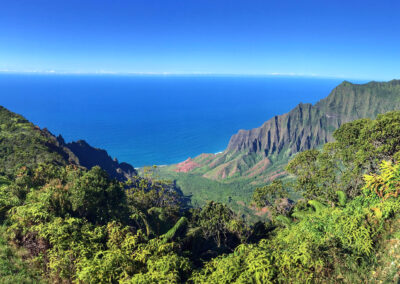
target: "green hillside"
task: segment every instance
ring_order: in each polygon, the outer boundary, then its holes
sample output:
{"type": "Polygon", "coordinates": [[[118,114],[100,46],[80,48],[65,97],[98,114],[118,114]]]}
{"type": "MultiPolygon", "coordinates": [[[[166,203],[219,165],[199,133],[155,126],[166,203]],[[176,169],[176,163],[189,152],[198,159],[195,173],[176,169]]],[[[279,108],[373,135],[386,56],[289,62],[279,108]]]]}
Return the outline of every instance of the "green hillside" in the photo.
{"type": "Polygon", "coordinates": [[[286,176],[285,166],[296,153],[306,150],[320,148],[324,144],[333,140],[333,132],[343,124],[361,118],[375,118],[378,114],[393,110],[400,110],[400,80],[393,80],[389,82],[372,82],[365,84],[354,84],[345,81],[339,85],[325,98],[321,100],[314,105],[301,103],[288,113],[276,116],[264,123],[261,127],[249,130],[241,130],[236,134],[232,136],[226,150],[218,154],[202,154],[194,158],[172,166],[164,167],[160,170],[162,176],[176,179],[182,190],[185,194],[190,194],[197,204],[203,204],[212,197],[215,201],[226,202],[226,196],[232,196],[234,202],[245,202],[247,210],[252,191],[257,187],[269,183],[274,179],[286,176]],[[193,178],[196,189],[188,182],[188,173],[193,178]],[[212,184],[213,189],[208,190],[212,184]],[[208,196],[203,193],[207,191],[208,196]]]}
{"type": "MultiPolygon", "coordinates": [[[[59,165],[66,165],[69,157],[68,153],[57,147],[56,142],[46,131],[43,131],[29,122],[21,116],[11,112],[0,106],[0,171],[4,174],[13,174],[22,166],[30,166],[41,163],[51,163],[59,165]]],[[[71,155],[73,161],[77,159],[71,155]]]]}
{"type": "MultiPolygon", "coordinates": [[[[1,147],[9,150],[1,152],[0,199],[0,282],[6,283],[395,283],[399,281],[400,251],[400,112],[389,112],[374,119],[363,119],[344,124],[333,133],[332,141],[317,149],[306,150],[296,155],[284,169],[293,176],[290,182],[280,179],[255,191],[252,200],[259,210],[266,208],[267,215],[260,216],[260,222],[250,224],[224,204],[210,201],[200,208],[190,208],[174,183],[154,178],[157,173],[144,172],[145,177],[138,177],[125,181],[110,178],[108,173],[96,166],[90,169],[74,164],[64,156],[62,149],[48,145],[52,140],[28,122],[3,109],[2,122],[10,121],[2,134],[1,147]],[[289,188],[302,198],[294,203],[287,193],[289,188]]],[[[193,190],[199,182],[194,175],[193,190]]]]}
{"type": "Polygon", "coordinates": [[[136,171],[132,166],[125,163],[120,163],[109,156],[105,150],[94,148],[82,140],[66,144],[62,136],[56,137],[50,133],[47,129],[41,129],[28,121],[23,117],[8,110],[0,106],[0,173],[13,175],[21,166],[28,167],[42,163],[50,163],[56,165],[63,165],[72,164],[90,169],[96,165],[100,166],[107,171],[110,176],[123,180],[137,175],[136,171]]]}

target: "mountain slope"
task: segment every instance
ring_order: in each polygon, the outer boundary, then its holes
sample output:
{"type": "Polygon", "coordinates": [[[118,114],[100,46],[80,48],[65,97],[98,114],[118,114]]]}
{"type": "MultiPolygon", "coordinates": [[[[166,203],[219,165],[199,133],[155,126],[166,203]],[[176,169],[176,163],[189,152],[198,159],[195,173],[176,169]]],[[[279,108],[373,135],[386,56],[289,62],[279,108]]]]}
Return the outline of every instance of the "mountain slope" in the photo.
{"type": "Polygon", "coordinates": [[[78,159],[79,164],[84,167],[90,169],[95,166],[98,165],[108,173],[111,178],[116,178],[119,180],[125,180],[133,177],[137,175],[137,171],[130,164],[123,162],[120,164],[116,158],[112,159],[108,154],[106,150],[101,149],[90,146],[87,142],[83,140],[79,140],[75,142],[65,143],[64,139],[60,135],[57,139],[59,143],[63,148],[67,149],[73,153],[78,159]]]}
{"type": "Polygon", "coordinates": [[[11,174],[22,166],[29,166],[41,163],[53,163],[61,165],[69,163],[77,164],[77,158],[71,153],[59,147],[48,131],[42,130],[38,127],[34,125],[21,116],[11,112],[0,106],[0,172],[7,174],[11,174]]]}
{"type": "Polygon", "coordinates": [[[365,84],[354,84],[345,81],[336,87],[329,96],[321,100],[314,105],[301,103],[288,113],[276,116],[267,121],[260,127],[249,130],[241,130],[231,138],[227,148],[224,152],[217,154],[203,154],[195,158],[169,168],[178,172],[190,172],[210,179],[228,181],[240,178],[251,178],[258,182],[266,182],[282,174],[283,166],[293,154],[309,149],[318,147],[323,144],[332,140],[332,132],[344,123],[361,118],[373,118],[380,113],[400,109],[400,80],[393,80],[389,82],[372,82],[365,84]],[[189,162],[190,167],[186,167],[189,162]]]}
{"type": "Polygon", "coordinates": [[[110,177],[122,180],[135,176],[137,172],[131,165],[124,163],[120,163],[109,156],[105,150],[98,149],[93,147],[81,140],[77,142],[65,143],[64,139],[60,136],[56,137],[46,129],[41,129],[28,121],[23,117],[10,111],[5,108],[0,106],[0,173],[7,174],[14,174],[21,166],[29,166],[36,165],[40,163],[53,163],[59,165],[73,164],[90,169],[94,166],[98,165],[104,169],[108,173],[110,177]]]}

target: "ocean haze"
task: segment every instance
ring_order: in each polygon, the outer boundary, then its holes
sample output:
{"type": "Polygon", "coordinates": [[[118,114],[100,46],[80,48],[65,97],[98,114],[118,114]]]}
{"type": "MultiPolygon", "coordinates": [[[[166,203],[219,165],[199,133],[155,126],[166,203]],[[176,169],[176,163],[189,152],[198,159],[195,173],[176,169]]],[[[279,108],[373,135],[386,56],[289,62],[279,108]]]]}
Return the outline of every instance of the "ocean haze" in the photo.
{"type": "Polygon", "coordinates": [[[13,111],[21,114],[42,128],[46,127],[55,135],[62,134],[66,141],[83,139],[95,147],[106,149],[110,155],[138,167],[146,165],[176,163],[204,152],[208,153],[219,152],[226,148],[230,137],[240,129],[247,129],[257,127],[273,116],[287,112],[299,103],[313,103],[327,96],[334,87],[340,83],[343,79],[333,79],[273,76],[269,77],[235,76],[167,76],[57,75],[41,75],[1,74],[0,79],[0,104],[13,111]]]}

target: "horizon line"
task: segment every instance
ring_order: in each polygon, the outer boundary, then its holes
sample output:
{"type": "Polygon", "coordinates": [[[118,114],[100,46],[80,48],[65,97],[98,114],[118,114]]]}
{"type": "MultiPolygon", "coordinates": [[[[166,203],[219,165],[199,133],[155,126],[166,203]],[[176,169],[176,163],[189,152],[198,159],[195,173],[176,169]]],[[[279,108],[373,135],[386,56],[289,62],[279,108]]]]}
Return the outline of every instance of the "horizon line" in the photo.
{"type": "MultiPolygon", "coordinates": [[[[122,76],[217,76],[244,77],[301,77],[326,79],[369,80],[376,80],[378,79],[364,78],[352,78],[347,76],[339,75],[328,75],[300,73],[289,72],[287,73],[276,72],[264,73],[225,73],[203,72],[125,72],[103,71],[104,70],[96,71],[67,71],[45,70],[24,70],[22,71],[18,70],[0,69],[0,74],[26,74],[49,75],[99,75],[122,76]]],[[[396,78],[394,77],[391,79],[383,79],[386,80],[392,80],[396,78]]]]}

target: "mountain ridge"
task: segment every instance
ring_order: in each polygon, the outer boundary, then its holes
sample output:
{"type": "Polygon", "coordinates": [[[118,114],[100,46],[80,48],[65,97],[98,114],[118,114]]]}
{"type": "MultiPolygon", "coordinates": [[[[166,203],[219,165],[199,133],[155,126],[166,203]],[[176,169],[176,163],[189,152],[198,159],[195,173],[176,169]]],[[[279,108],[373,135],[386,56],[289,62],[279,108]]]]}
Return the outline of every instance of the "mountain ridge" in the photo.
{"type": "Polygon", "coordinates": [[[132,166],[126,163],[119,163],[116,159],[112,159],[105,150],[93,147],[83,140],[69,143],[65,142],[61,135],[57,137],[50,132],[46,127],[42,129],[27,120],[22,116],[0,106],[0,153],[3,157],[0,161],[0,171],[8,174],[16,170],[21,166],[29,166],[33,164],[44,163],[51,163],[61,165],[72,164],[90,169],[95,166],[99,166],[105,170],[111,178],[115,178],[121,181],[124,181],[137,175],[136,169],[132,166]]]}
{"type": "MultiPolygon", "coordinates": [[[[377,114],[393,110],[400,109],[400,80],[393,80],[388,82],[378,82],[372,81],[365,84],[355,84],[344,81],[332,90],[330,94],[313,105],[308,103],[301,103],[287,113],[275,116],[265,122],[259,127],[248,130],[240,130],[231,137],[226,150],[218,154],[208,154],[205,160],[203,154],[191,159],[192,167],[187,172],[201,175],[206,178],[223,181],[239,178],[253,178],[260,177],[258,182],[265,182],[280,173],[270,170],[275,167],[280,172],[284,169],[278,165],[285,163],[290,157],[299,152],[310,149],[319,147],[323,144],[333,140],[332,133],[344,123],[361,118],[375,118],[377,114]]],[[[174,171],[181,171],[179,164],[172,167],[174,171]]]]}
{"type": "Polygon", "coordinates": [[[97,165],[107,172],[111,178],[115,178],[119,180],[127,180],[137,175],[137,172],[133,166],[125,162],[119,162],[115,157],[113,160],[106,150],[94,147],[89,144],[84,140],[79,140],[67,143],[66,144],[64,140],[61,135],[56,138],[60,146],[66,148],[75,155],[78,159],[78,163],[83,166],[89,169],[97,165]]]}

